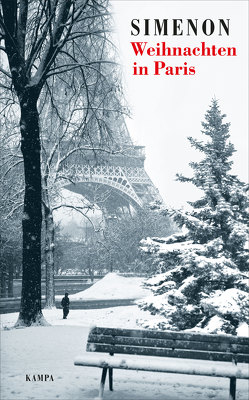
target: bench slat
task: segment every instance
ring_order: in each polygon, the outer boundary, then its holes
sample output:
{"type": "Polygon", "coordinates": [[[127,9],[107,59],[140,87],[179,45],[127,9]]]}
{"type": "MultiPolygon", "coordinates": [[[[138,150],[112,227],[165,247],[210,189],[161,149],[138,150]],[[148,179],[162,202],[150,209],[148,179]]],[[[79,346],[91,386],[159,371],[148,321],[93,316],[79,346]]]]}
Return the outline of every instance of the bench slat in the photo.
{"type": "Polygon", "coordinates": [[[102,376],[99,394],[99,398],[103,399],[104,382],[107,370],[109,367],[110,390],[112,390],[112,368],[165,372],[177,373],[194,375],[230,377],[230,399],[235,399],[236,383],[236,378],[245,379],[249,379],[249,373],[247,365],[240,366],[234,365],[238,363],[249,363],[249,338],[243,337],[236,337],[228,335],[213,335],[183,332],[128,329],[108,328],[96,327],[91,329],[88,338],[87,347],[87,351],[96,353],[91,355],[87,354],[76,358],[74,365],[98,367],[103,368],[102,376]],[[109,356],[105,354],[102,357],[101,353],[109,353],[109,356]],[[181,359],[189,359],[187,363],[181,359]],[[211,362],[209,361],[219,361],[219,363],[211,362]]]}
{"type": "Polygon", "coordinates": [[[223,343],[229,343],[236,344],[245,345],[249,346],[249,338],[245,337],[240,337],[229,335],[203,334],[172,331],[164,331],[148,330],[126,329],[112,328],[94,327],[91,331],[92,334],[99,334],[115,336],[138,337],[142,338],[144,337],[148,338],[163,339],[176,339],[190,341],[212,342],[223,343]]]}
{"type": "Polygon", "coordinates": [[[113,336],[100,334],[98,335],[90,333],[88,339],[88,343],[99,343],[117,345],[145,346],[154,348],[158,347],[163,348],[190,349],[196,350],[213,351],[221,352],[238,353],[244,353],[249,354],[249,346],[242,345],[230,343],[205,342],[197,341],[193,341],[166,339],[139,337],[113,336]]]}
{"type": "Polygon", "coordinates": [[[197,363],[191,360],[187,363],[182,362],[180,359],[175,360],[162,358],[149,360],[142,357],[130,358],[116,355],[112,356],[93,354],[82,354],[75,359],[74,364],[80,366],[99,367],[101,368],[106,367],[122,369],[138,370],[162,372],[196,375],[223,377],[234,377],[242,379],[249,379],[249,370],[244,366],[237,366],[230,364],[226,365],[222,364],[214,365],[207,362],[197,363]]]}
{"type": "Polygon", "coordinates": [[[207,360],[222,361],[233,361],[236,356],[236,362],[249,362],[249,355],[239,353],[235,355],[231,353],[225,353],[209,351],[190,350],[176,349],[174,350],[165,348],[145,347],[122,345],[101,344],[97,343],[87,343],[87,351],[104,352],[110,353],[127,354],[145,355],[149,356],[170,357],[180,358],[197,359],[207,360]]]}

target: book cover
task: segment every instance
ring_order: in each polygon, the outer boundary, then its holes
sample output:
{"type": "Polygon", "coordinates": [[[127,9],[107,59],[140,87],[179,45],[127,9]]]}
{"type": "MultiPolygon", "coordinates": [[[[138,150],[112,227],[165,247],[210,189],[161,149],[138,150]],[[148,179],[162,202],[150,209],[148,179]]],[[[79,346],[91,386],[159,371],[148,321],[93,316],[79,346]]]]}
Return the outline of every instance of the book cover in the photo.
{"type": "MultiPolygon", "coordinates": [[[[232,335],[233,348],[247,344],[248,316],[245,305],[248,293],[243,280],[247,274],[245,242],[247,212],[243,193],[248,179],[248,1],[89,0],[1,1],[0,22],[1,220],[1,400],[91,400],[103,398],[107,400],[221,399],[248,399],[246,355],[241,355],[237,382],[229,382],[230,372],[216,366],[222,362],[187,358],[181,364],[174,358],[168,358],[171,372],[157,359],[150,361],[145,352],[152,337],[145,339],[141,356],[126,355],[128,342],[124,342],[118,366],[113,369],[113,390],[101,387],[101,371],[110,350],[102,354],[95,367],[83,362],[90,328],[98,326],[136,332],[143,329],[198,332],[204,335],[232,335]],[[212,228],[200,227],[199,219],[215,227],[214,217],[209,208],[196,203],[202,196],[205,178],[200,160],[209,152],[202,142],[215,136],[209,128],[216,118],[221,133],[234,147],[217,147],[209,153],[220,162],[218,172],[224,167],[228,174],[226,190],[236,197],[229,212],[221,203],[219,210],[225,220],[223,226],[236,214],[238,225],[233,225],[229,247],[220,255],[220,237],[225,237],[225,228],[215,237],[212,228]],[[181,244],[190,271],[199,258],[198,265],[205,265],[210,287],[203,287],[202,298],[196,307],[196,294],[184,292],[173,275],[165,277],[173,246],[178,253],[181,244]],[[160,297],[172,289],[173,303],[160,297]],[[220,272],[219,284],[213,283],[215,269],[220,272]],[[193,222],[202,238],[194,239],[193,222]],[[195,214],[191,214],[189,201],[196,206],[195,214]],[[149,287],[143,285],[148,277],[152,278],[149,287]],[[186,235],[186,225],[192,234],[191,239],[186,235]],[[228,151],[221,163],[221,151],[228,151]],[[163,281],[166,289],[162,291],[158,286],[163,281]],[[194,168],[196,180],[190,181],[194,168]]],[[[225,338],[218,352],[228,352],[225,338]]],[[[169,268],[181,267],[174,258],[169,268]]],[[[187,283],[191,284],[196,278],[194,271],[187,283]]],[[[87,348],[93,352],[95,344],[87,348]]]]}

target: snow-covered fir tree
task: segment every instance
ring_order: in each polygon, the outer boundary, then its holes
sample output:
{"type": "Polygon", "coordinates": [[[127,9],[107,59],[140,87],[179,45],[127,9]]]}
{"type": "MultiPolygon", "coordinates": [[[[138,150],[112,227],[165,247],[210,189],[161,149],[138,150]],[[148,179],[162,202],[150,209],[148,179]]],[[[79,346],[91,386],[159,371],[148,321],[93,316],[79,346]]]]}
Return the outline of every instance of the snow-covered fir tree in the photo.
{"type": "Polygon", "coordinates": [[[164,210],[167,214],[172,216],[177,225],[182,228],[181,232],[166,238],[149,238],[142,242],[143,250],[150,254],[154,253],[154,264],[158,265],[155,275],[147,281],[147,286],[154,292],[150,297],[140,302],[140,307],[160,316],[160,321],[155,325],[161,329],[183,330],[187,329],[202,330],[212,333],[217,333],[221,332],[235,334],[239,325],[249,323],[248,296],[249,290],[247,273],[249,262],[249,253],[247,248],[249,215],[248,210],[249,205],[247,196],[248,186],[239,180],[236,176],[231,174],[232,163],[231,158],[235,150],[233,145],[229,141],[229,123],[222,123],[225,116],[221,114],[217,101],[212,99],[212,103],[206,114],[202,132],[207,138],[203,141],[198,141],[192,137],[188,138],[192,146],[203,153],[203,159],[199,162],[189,163],[193,170],[193,178],[187,178],[181,175],[176,176],[182,182],[190,182],[202,191],[203,195],[200,199],[194,202],[189,202],[191,211],[177,210],[164,210]]]}

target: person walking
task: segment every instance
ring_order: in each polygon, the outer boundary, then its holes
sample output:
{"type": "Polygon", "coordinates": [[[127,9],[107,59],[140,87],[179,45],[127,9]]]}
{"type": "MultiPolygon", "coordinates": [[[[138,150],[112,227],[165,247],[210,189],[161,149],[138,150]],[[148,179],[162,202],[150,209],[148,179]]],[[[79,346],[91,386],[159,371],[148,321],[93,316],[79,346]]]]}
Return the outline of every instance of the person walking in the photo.
{"type": "Polygon", "coordinates": [[[68,293],[66,292],[64,297],[62,298],[61,305],[63,309],[63,319],[67,319],[67,315],[69,314],[69,307],[70,301],[68,295],[68,293]]]}

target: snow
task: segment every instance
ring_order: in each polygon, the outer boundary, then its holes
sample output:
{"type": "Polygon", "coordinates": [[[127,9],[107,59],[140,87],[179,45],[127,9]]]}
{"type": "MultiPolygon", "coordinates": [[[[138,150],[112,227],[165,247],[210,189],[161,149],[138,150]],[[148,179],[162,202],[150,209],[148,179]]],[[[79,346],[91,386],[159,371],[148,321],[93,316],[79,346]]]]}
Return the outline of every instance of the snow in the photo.
{"type": "MultiPolygon", "coordinates": [[[[142,244],[141,249],[146,252],[159,252],[157,253],[161,255],[165,255],[168,253],[175,252],[180,254],[183,251],[187,252],[188,251],[202,250],[203,246],[199,244],[195,244],[190,240],[183,242],[167,243],[167,238],[165,238],[165,242],[163,242],[163,237],[161,243],[158,242],[158,239],[148,238],[146,240],[142,240],[141,243],[142,244]]],[[[170,238],[172,237],[171,235],[170,238]]]]}
{"type": "MultiPolygon", "coordinates": [[[[214,316],[213,316],[205,327],[201,329],[195,328],[188,330],[191,331],[196,332],[200,332],[204,334],[207,333],[207,334],[211,333],[218,334],[224,334],[223,328],[223,324],[227,322],[221,317],[217,315],[216,315],[214,316]]],[[[248,323],[244,322],[239,325],[239,326],[236,331],[237,336],[248,337],[249,335],[249,328],[248,323]]]]}
{"type": "Polygon", "coordinates": [[[219,290],[213,293],[213,295],[209,298],[202,300],[202,304],[204,308],[207,307],[212,309],[213,308],[220,314],[229,314],[234,316],[238,316],[241,312],[242,307],[243,303],[247,303],[248,299],[248,294],[240,290],[235,288],[231,288],[223,292],[219,290]]]}
{"type": "MultiPolygon", "coordinates": [[[[157,267],[157,274],[147,281],[146,285],[151,291],[150,295],[142,299],[138,303],[144,311],[149,309],[151,313],[165,316],[165,321],[159,321],[158,329],[186,329],[192,326],[199,330],[204,329],[210,333],[222,332],[235,334],[237,327],[236,321],[249,322],[248,299],[248,289],[246,285],[245,274],[238,269],[233,261],[223,251],[219,253],[220,239],[216,239],[202,245],[198,244],[196,246],[190,241],[175,243],[167,243],[167,238],[163,238],[159,241],[149,237],[143,243],[150,249],[154,247],[153,265],[157,267]],[[160,265],[164,261],[164,268],[168,271],[162,273],[160,265]],[[191,308],[188,304],[196,305],[191,308]],[[196,296],[197,301],[192,297],[196,296]]],[[[140,322],[143,327],[157,328],[154,322],[150,323],[145,320],[140,322]]]]}
{"type": "Polygon", "coordinates": [[[236,366],[234,364],[225,362],[216,362],[215,364],[212,362],[200,360],[186,360],[174,358],[175,359],[164,357],[152,357],[128,355],[119,355],[119,354],[112,356],[104,354],[92,353],[85,353],[75,358],[75,365],[80,366],[102,366],[121,369],[146,370],[149,371],[174,373],[194,375],[201,375],[218,377],[221,376],[232,377],[236,376],[237,378],[248,379],[249,375],[248,366],[245,364],[240,364],[236,366]]]}
{"type": "MultiPolygon", "coordinates": [[[[149,311],[143,311],[135,305],[130,306],[124,306],[100,309],[74,310],[70,310],[68,319],[64,320],[62,318],[62,310],[54,308],[53,310],[43,309],[43,315],[48,323],[53,326],[78,326],[82,327],[99,326],[122,327],[131,328],[138,328],[137,321],[141,318],[145,318],[149,320],[155,319],[155,317],[151,315],[149,311]]],[[[1,314],[1,329],[10,329],[15,323],[18,317],[18,313],[1,314]]]]}
{"type": "Polygon", "coordinates": [[[246,322],[242,322],[244,323],[241,323],[237,329],[237,335],[239,336],[243,336],[248,337],[249,335],[249,327],[247,323],[246,322]]]}
{"type": "MultiPolygon", "coordinates": [[[[223,327],[224,323],[226,323],[223,318],[217,315],[214,315],[209,321],[207,325],[201,330],[204,333],[209,333],[222,334],[223,332],[223,327]]],[[[198,327],[197,329],[193,329],[194,331],[198,330],[198,327]]]]}
{"type": "MultiPolygon", "coordinates": [[[[95,400],[97,396],[101,373],[99,368],[74,366],[74,358],[90,357],[90,353],[85,353],[86,343],[89,330],[92,326],[101,326],[133,329],[141,328],[141,321],[146,320],[148,327],[156,326],[166,319],[162,316],[158,317],[140,309],[137,305],[130,306],[88,310],[70,310],[68,319],[62,320],[62,309],[43,310],[44,316],[49,325],[26,328],[21,327],[12,329],[18,318],[18,312],[1,315],[1,400],[95,400]],[[26,381],[26,374],[32,379],[33,375],[53,375],[53,380],[44,381],[26,381]]],[[[165,373],[151,372],[159,359],[139,356],[137,360],[131,360],[130,355],[120,356],[118,363],[122,365],[122,360],[129,363],[146,364],[151,371],[114,370],[114,392],[109,392],[107,385],[104,394],[104,400],[164,400],[167,394],[167,400],[209,400],[227,400],[229,387],[229,380],[225,378],[214,377],[185,375],[174,373],[176,367],[197,369],[207,368],[211,371],[216,371],[220,368],[228,368],[222,363],[208,361],[163,359],[159,362],[165,364],[172,373],[165,373]]],[[[106,296],[110,298],[141,297],[145,294],[141,286],[143,278],[126,278],[113,274],[109,274],[87,290],[73,296],[77,298],[102,298],[106,296]]],[[[246,380],[237,380],[237,400],[247,400],[248,388],[246,380]]],[[[241,324],[237,333],[245,337],[248,332],[247,324],[241,324]]],[[[101,354],[101,360],[107,356],[101,354]]],[[[244,370],[244,366],[239,365],[240,369],[244,370]]]]}
{"type": "MultiPolygon", "coordinates": [[[[86,346],[87,337],[90,325],[131,328],[138,327],[135,321],[145,313],[135,306],[119,307],[111,309],[89,310],[71,310],[68,319],[63,321],[61,309],[44,310],[44,316],[52,326],[11,329],[12,325],[16,322],[19,313],[6,314],[1,317],[2,327],[7,327],[1,332],[2,342],[2,355],[1,359],[2,383],[1,400],[92,400],[97,398],[101,372],[98,368],[73,366],[74,359],[82,354],[86,346]],[[54,381],[41,382],[26,382],[26,373],[32,377],[35,374],[47,374],[53,376],[54,381]]],[[[114,369],[114,393],[109,392],[107,385],[104,394],[104,400],[165,400],[167,394],[167,400],[197,400],[227,400],[229,387],[229,380],[225,378],[198,376],[192,376],[168,373],[162,373],[114,369]]],[[[247,380],[237,380],[237,400],[247,400],[247,380]]],[[[201,366],[199,361],[193,361],[197,366],[201,366]]],[[[184,360],[183,366],[189,361],[184,360]]],[[[211,368],[213,362],[208,362],[211,368]]],[[[213,367],[218,365],[214,362],[213,367]]]]}
{"type": "Polygon", "coordinates": [[[148,295],[150,291],[142,287],[142,285],[145,279],[137,277],[124,277],[119,275],[115,273],[109,273],[102,279],[98,281],[88,289],[70,296],[70,299],[75,300],[84,300],[121,299],[136,299],[144,297],[148,295]]]}

